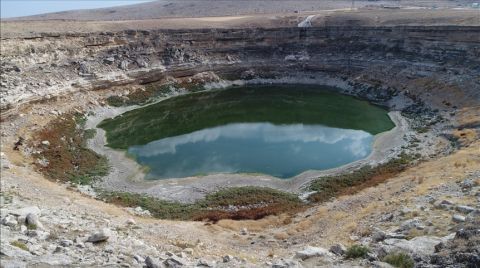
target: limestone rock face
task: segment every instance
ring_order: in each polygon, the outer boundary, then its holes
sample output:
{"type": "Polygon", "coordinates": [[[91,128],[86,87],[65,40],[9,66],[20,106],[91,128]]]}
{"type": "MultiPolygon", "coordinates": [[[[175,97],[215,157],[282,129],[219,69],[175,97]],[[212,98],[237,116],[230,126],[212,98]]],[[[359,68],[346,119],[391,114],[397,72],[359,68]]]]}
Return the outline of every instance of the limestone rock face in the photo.
{"type": "MultiPolygon", "coordinates": [[[[41,35],[34,39],[10,38],[2,40],[3,47],[1,60],[5,67],[1,82],[2,108],[38,97],[54,96],[74,90],[88,90],[118,84],[132,84],[158,81],[166,71],[173,77],[187,77],[206,70],[214,72],[221,76],[225,74],[245,74],[237,77],[253,78],[252,73],[257,77],[266,69],[274,69],[279,74],[290,74],[293,70],[302,72],[306,66],[310,70],[321,70],[340,73],[349,68],[381,73],[385,69],[396,67],[399,80],[408,81],[438,73],[448,83],[449,77],[447,71],[451,70],[461,74],[465,79],[476,78],[477,72],[474,67],[479,65],[477,48],[479,44],[477,28],[471,27],[423,26],[409,27],[372,27],[359,25],[342,27],[310,27],[306,33],[304,28],[253,29],[200,29],[156,30],[141,31],[129,30],[105,33],[91,33],[87,36],[73,33],[61,33],[55,36],[41,35]],[[379,69],[372,70],[372,61],[379,69]],[[439,69],[446,69],[445,73],[439,73],[439,69]],[[73,90],[71,84],[79,85],[73,90]],[[72,51],[64,54],[58,51],[72,51]],[[454,61],[458,66],[448,64],[454,61]]],[[[465,91],[470,90],[467,95],[478,94],[475,88],[465,87],[465,91]]]]}

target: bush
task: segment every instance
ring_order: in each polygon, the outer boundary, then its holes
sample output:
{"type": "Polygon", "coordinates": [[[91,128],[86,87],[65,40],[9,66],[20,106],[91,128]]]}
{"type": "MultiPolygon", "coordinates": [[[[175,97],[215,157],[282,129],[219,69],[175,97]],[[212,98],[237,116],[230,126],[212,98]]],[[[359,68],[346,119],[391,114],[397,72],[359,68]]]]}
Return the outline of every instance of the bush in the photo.
{"type": "Polygon", "coordinates": [[[108,105],[115,107],[120,107],[125,105],[125,99],[119,96],[118,96],[112,95],[114,96],[109,96],[106,100],[108,105]]]}
{"type": "Polygon", "coordinates": [[[414,260],[407,254],[402,252],[399,252],[395,253],[391,253],[384,257],[383,261],[390,264],[391,265],[400,268],[413,268],[414,266],[414,260]]]}
{"type": "Polygon", "coordinates": [[[365,166],[352,172],[333,176],[322,177],[311,182],[309,189],[316,192],[308,197],[309,201],[314,202],[324,202],[335,196],[352,194],[358,191],[368,187],[374,186],[388,179],[405,170],[415,159],[413,156],[402,153],[396,158],[390,160],[389,162],[372,167],[370,166],[365,166]]]}
{"type": "Polygon", "coordinates": [[[370,250],[368,247],[361,245],[354,245],[350,247],[349,247],[346,252],[346,258],[351,258],[349,259],[356,258],[366,258],[367,254],[371,251],[370,250]]]}
{"type": "Polygon", "coordinates": [[[16,240],[17,241],[13,241],[10,243],[11,245],[21,249],[27,251],[29,250],[26,244],[23,242],[16,240]]]}
{"type": "Polygon", "coordinates": [[[36,230],[38,228],[36,224],[32,224],[30,223],[26,225],[27,229],[30,230],[36,230]]]}
{"type": "Polygon", "coordinates": [[[102,198],[109,202],[128,207],[135,207],[139,206],[151,212],[154,217],[165,219],[186,220],[193,220],[200,221],[205,220],[216,222],[222,219],[232,219],[239,220],[252,219],[256,220],[271,215],[277,215],[283,213],[297,212],[305,207],[303,203],[296,195],[268,188],[248,186],[249,187],[238,187],[223,189],[217,192],[209,194],[203,199],[197,201],[191,204],[185,204],[177,202],[167,201],[141,194],[122,192],[105,192],[101,194],[102,198]]]}

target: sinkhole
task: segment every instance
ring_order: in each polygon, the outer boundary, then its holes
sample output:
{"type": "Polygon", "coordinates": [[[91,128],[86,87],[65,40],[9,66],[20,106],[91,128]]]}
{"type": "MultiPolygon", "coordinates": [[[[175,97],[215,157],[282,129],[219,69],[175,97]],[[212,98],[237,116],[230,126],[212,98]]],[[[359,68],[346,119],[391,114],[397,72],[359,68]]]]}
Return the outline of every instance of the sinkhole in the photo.
{"type": "Polygon", "coordinates": [[[107,142],[109,147],[123,150],[147,170],[145,179],[179,178],[224,173],[261,173],[284,179],[293,177],[307,170],[322,170],[341,166],[367,157],[371,152],[375,135],[395,127],[385,109],[354,97],[340,94],[337,90],[324,86],[286,85],[257,85],[198,92],[169,98],[159,102],[126,112],[116,117],[105,120],[98,125],[106,131],[107,142]]]}

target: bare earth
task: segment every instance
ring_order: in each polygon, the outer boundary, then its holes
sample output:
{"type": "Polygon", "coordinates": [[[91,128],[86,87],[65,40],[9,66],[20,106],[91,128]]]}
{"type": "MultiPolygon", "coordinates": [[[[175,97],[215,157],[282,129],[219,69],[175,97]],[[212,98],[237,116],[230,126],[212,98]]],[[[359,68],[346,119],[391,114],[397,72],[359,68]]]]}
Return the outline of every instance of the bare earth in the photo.
{"type": "Polygon", "coordinates": [[[259,27],[263,28],[282,27],[294,27],[309,15],[316,15],[312,21],[312,26],[324,26],[345,25],[347,20],[355,25],[376,26],[401,25],[409,26],[422,25],[462,25],[469,26],[480,25],[480,11],[473,9],[443,9],[439,10],[423,9],[402,9],[393,11],[382,9],[373,9],[351,10],[343,8],[337,9],[314,11],[307,11],[299,13],[270,13],[259,15],[252,14],[248,15],[228,17],[224,16],[177,18],[168,18],[133,20],[99,21],[50,20],[28,21],[1,21],[1,38],[28,37],[34,37],[41,33],[48,33],[52,34],[65,32],[78,33],[103,32],[129,30],[180,29],[221,28],[238,28],[259,27]]]}

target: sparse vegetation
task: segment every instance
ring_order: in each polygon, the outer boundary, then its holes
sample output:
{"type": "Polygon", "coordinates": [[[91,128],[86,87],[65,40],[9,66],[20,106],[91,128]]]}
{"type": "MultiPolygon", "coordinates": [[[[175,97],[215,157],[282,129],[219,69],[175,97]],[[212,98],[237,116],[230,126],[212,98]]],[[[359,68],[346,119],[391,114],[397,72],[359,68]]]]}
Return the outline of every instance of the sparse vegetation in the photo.
{"type": "Polygon", "coordinates": [[[383,261],[395,267],[402,268],[413,268],[415,263],[411,256],[405,253],[401,252],[396,252],[398,253],[391,253],[384,257],[383,261]]]}
{"type": "Polygon", "coordinates": [[[415,158],[404,153],[386,163],[373,167],[369,166],[365,166],[350,173],[332,176],[323,177],[313,181],[310,186],[310,191],[315,191],[317,192],[309,196],[309,200],[313,202],[323,202],[328,200],[333,197],[348,194],[352,194],[362,189],[376,185],[392,177],[402,171],[406,169],[415,158]]]}
{"type": "Polygon", "coordinates": [[[38,228],[36,224],[27,224],[26,226],[28,230],[36,230],[38,228]]]}
{"type": "Polygon", "coordinates": [[[176,86],[169,84],[160,85],[157,83],[147,84],[143,89],[138,89],[132,92],[125,96],[119,96],[113,95],[105,99],[110,106],[117,107],[135,105],[140,105],[145,104],[153,100],[157,97],[161,97],[167,95],[176,86]]]}
{"type": "Polygon", "coordinates": [[[113,95],[106,98],[106,100],[107,104],[114,107],[120,107],[125,105],[125,98],[120,97],[122,96],[113,95]]]}
{"type": "Polygon", "coordinates": [[[11,245],[21,249],[27,251],[29,250],[26,244],[25,243],[18,240],[14,240],[16,241],[13,241],[10,243],[11,245]]]}
{"type": "Polygon", "coordinates": [[[352,259],[355,258],[366,258],[367,254],[371,251],[370,250],[368,247],[361,245],[353,245],[347,249],[346,254],[346,258],[352,259]]]}
{"type": "Polygon", "coordinates": [[[305,206],[296,195],[268,188],[248,186],[250,187],[242,187],[225,189],[212,194],[207,195],[204,200],[198,202],[203,209],[193,215],[193,220],[203,220],[207,219],[215,222],[222,219],[233,219],[237,220],[250,219],[259,219],[271,215],[277,215],[286,212],[297,212],[305,206]],[[232,210],[231,206],[237,208],[232,210]]]}
{"type": "Polygon", "coordinates": [[[39,171],[43,173],[48,179],[63,181],[69,181],[78,184],[88,184],[100,177],[104,176],[108,173],[109,167],[107,159],[91,150],[86,147],[86,140],[94,135],[93,131],[85,131],[84,126],[86,118],[83,114],[76,113],[65,115],[53,120],[49,125],[34,135],[34,141],[38,144],[31,144],[39,151],[34,156],[37,160],[36,165],[39,171]],[[48,145],[42,144],[42,141],[48,141],[48,145]]]}
{"type": "Polygon", "coordinates": [[[195,220],[199,221],[206,220],[215,222],[222,219],[234,219],[238,220],[249,219],[259,219],[269,215],[277,215],[283,213],[289,213],[298,211],[305,207],[299,198],[295,195],[268,188],[258,187],[251,186],[225,189],[208,195],[203,199],[191,204],[186,204],[161,200],[156,198],[139,194],[123,192],[116,192],[104,193],[100,196],[108,202],[130,207],[135,207],[139,206],[151,212],[154,217],[165,219],[188,220],[195,220]]]}

